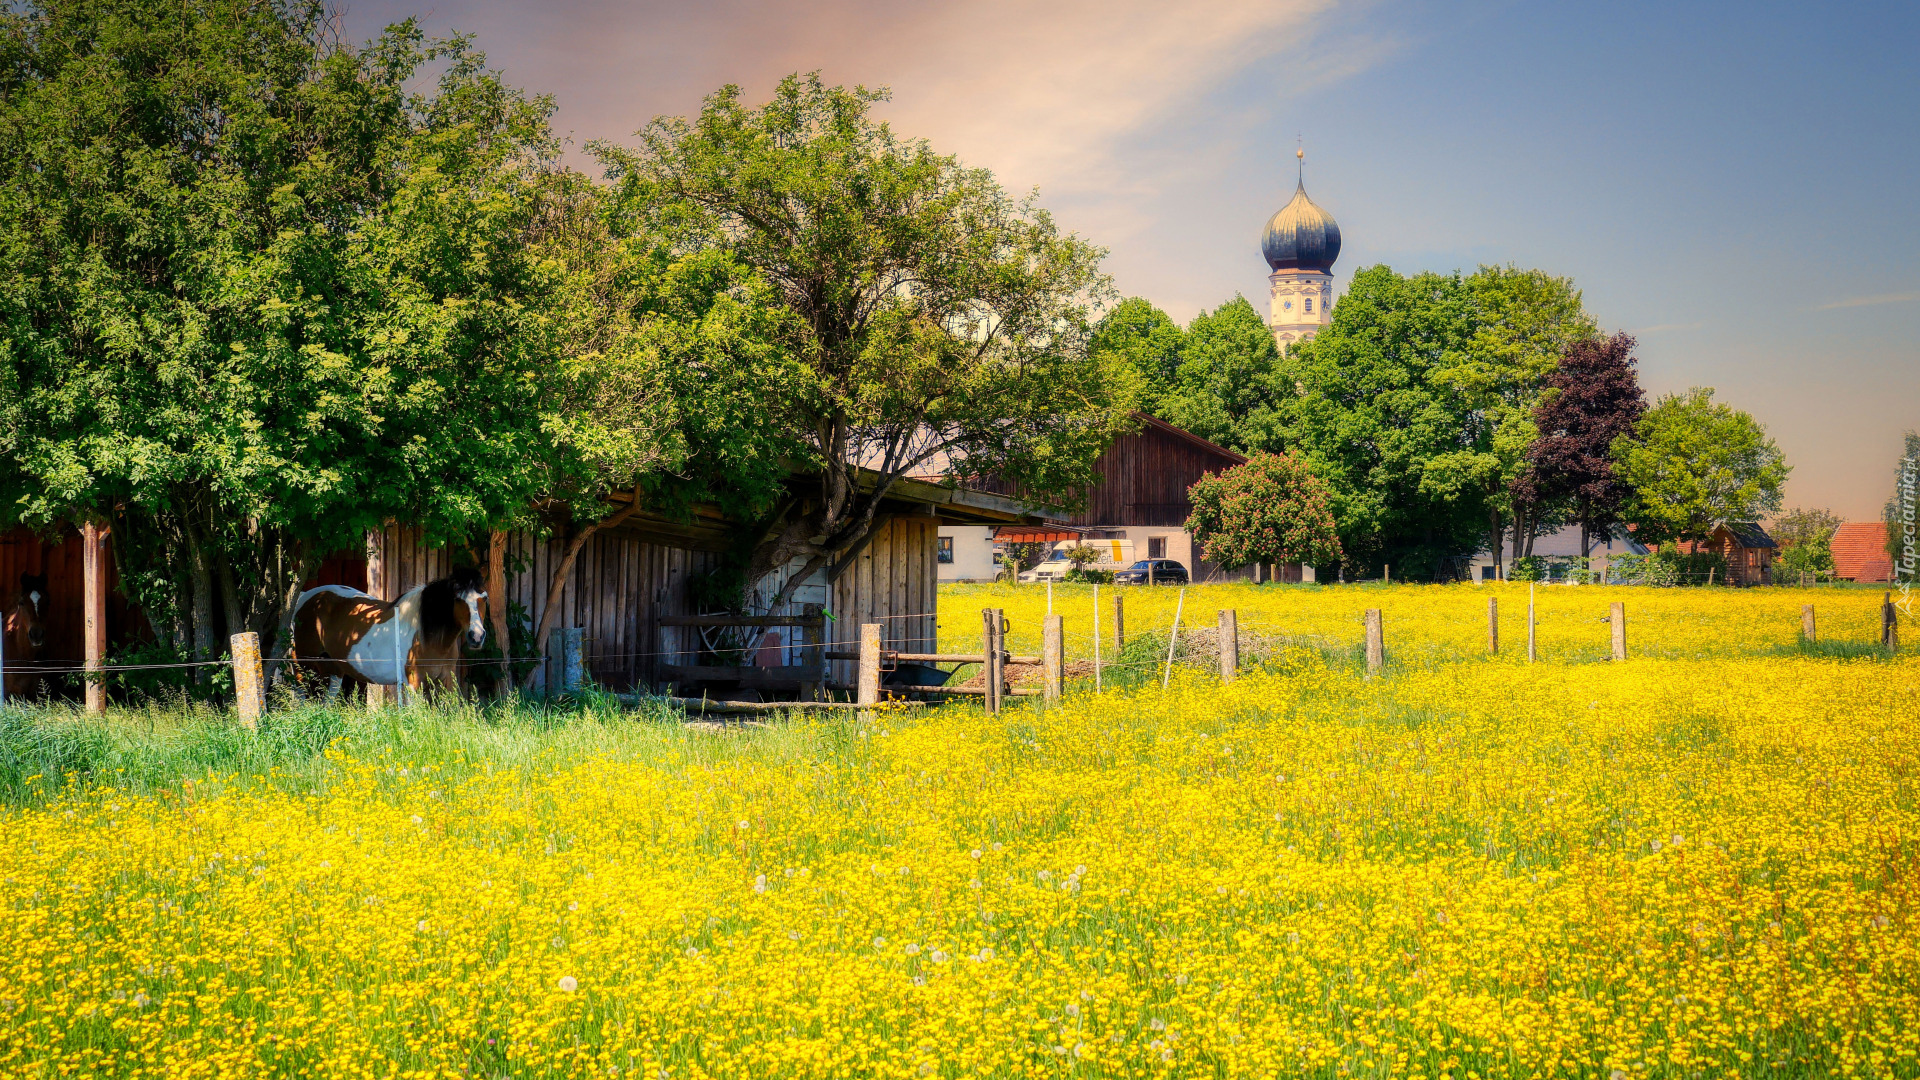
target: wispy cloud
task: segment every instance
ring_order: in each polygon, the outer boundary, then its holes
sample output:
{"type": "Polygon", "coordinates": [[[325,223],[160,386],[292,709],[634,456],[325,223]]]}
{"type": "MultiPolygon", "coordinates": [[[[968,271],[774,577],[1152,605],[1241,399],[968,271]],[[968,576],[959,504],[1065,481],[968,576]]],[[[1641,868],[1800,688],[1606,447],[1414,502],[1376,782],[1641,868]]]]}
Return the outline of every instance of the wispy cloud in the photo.
{"type": "MultiPolygon", "coordinates": [[[[831,82],[891,87],[894,99],[879,111],[900,134],[928,138],[937,150],[992,169],[1011,190],[1039,186],[1050,200],[1065,195],[1121,204],[1152,201],[1171,179],[1205,167],[1182,136],[1240,118],[1204,99],[1255,68],[1283,74],[1266,85],[1284,95],[1324,88],[1375,67],[1404,46],[1392,32],[1363,26],[1361,15],[1379,0],[1214,0],[1174,4],[1153,0],[823,0],[807,5],[754,0],[551,0],[535,6],[512,0],[454,0],[429,21],[474,32],[512,81],[556,93],[559,125],[579,139],[625,139],[655,116],[697,110],[700,96],[733,81],[756,103],[788,72],[818,70],[831,82]]],[[[405,12],[410,0],[359,0],[350,20],[363,33],[405,12]]]]}
{"type": "Polygon", "coordinates": [[[1821,305],[1820,310],[1826,310],[1920,301],[1920,291],[1882,294],[1845,299],[1821,305]]]}

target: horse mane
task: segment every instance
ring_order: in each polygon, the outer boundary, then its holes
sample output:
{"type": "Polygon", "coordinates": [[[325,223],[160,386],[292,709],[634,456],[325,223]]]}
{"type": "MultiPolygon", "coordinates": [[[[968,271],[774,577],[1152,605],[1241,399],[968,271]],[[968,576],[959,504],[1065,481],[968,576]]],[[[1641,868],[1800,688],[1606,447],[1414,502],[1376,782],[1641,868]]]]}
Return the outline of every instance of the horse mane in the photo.
{"type": "Polygon", "coordinates": [[[481,578],[477,569],[462,567],[454,570],[446,577],[429,582],[422,590],[420,605],[421,634],[433,639],[462,632],[466,629],[452,614],[452,605],[463,591],[479,591],[483,588],[481,578]]]}

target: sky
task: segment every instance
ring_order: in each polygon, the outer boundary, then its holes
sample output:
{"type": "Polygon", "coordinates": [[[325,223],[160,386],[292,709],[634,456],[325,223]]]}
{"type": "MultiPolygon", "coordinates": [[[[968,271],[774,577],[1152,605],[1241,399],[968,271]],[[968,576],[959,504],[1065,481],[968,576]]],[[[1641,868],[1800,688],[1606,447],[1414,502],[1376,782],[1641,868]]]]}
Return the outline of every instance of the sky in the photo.
{"type": "Polygon", "coordinates": [[[877,110],[896,130],[993,172],[1012,191],[1034,190],[1063,226],[1110,250],[1106,265],[1121,293],[1146,297],[1182,321],[1242,293],[1266,312],[1259,230],[1292,193],[1296,147],[1304,146],[1306,189],[1343,230],[1337,287],[1357,268],[1384,263],[1403,273],[1508,262],[1573,277],[1602,327],[1634,333],[1649,398],[1701,385],[1762,421],[1794,467],[1786,503],[1873,519],[1890,493],[1903,430],[1920,427],[1920,127],[1920,5],[1264,1],[1260,2],[816,0],[805,5],[722,0],[681,4],[587,0],[344,0],[347,33],[364,39],[398,18],[418,16],[428,33],[468,32],[512,82],[555,97],[557,127],[576,141],[628,139],[655,116],[696,114],[703,96],[730,82],[761,102],[785,73],[819,70],[829,82],[890,87],[893,98],[877,110]]]}

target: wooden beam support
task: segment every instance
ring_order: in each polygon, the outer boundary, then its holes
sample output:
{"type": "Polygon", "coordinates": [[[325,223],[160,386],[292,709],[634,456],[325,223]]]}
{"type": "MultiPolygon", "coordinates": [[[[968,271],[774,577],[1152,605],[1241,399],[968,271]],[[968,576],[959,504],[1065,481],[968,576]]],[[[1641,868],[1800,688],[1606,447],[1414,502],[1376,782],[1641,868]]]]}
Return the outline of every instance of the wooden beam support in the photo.
{"type": "Polygon", "coordinates": [[[86,521],[81,527],[83,561],[84,661],[86,672],[85,707],[88,715],[103,715],[105,711],[104,661],[107,647],[106,605],[107,581],[106,527],[97,521],[86,521]]]}

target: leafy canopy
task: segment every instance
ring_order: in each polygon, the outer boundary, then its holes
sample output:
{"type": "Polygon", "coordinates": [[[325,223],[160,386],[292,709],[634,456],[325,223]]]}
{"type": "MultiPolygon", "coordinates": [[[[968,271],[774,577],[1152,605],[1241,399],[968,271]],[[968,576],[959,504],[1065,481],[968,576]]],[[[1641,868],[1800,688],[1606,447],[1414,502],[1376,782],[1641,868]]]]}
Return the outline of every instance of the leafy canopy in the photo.
{"type": "Polygon", "coordinates": [[[1760,423],[1746,413],[1714,401],[1712,388],[1694,388],[1686,393],[1664,395],[1639,421],[1634,436],[1618,439],[1613,450],[1635,494],[1625,517],[1637,526],[1639,536],[1650,541],[1682,540],[1705,541],[1721,523],[1757,520],[1781,507],[1781,488],[1792,469],[1760,423]]]}
{"type": "Polygon", "coordinates": [[[634,231],[661,234],[680,252],[716,250],[761,275],[788,316],[782,345],[798,364],[760,404],[761,423],[786,435],[799,449],[797,460],[822,477],[777,514],[751,560],[755,579],[799,557],[809,569],[843,556],[868,535],[883,498],[901,478],[919,473],[1002,478],[1040,502],[1066,504],[1093,479],[1092,461],[1122,426],[1134,401],[1127,368],[1088,350],[1093,313],[1110,288],[1098,267],[1103,252],[1060,230],[1032,199],[1014,200],[987,173],[934,152],[924,141],[901,139],[870,114],[885,92],[825,86],[816,75],[786,77],[766,105],[751,108],[732,85],[707,98],[697,119],[660,117],[639,134],[639,146],[593,145],[617,184],[619,210],[634,231]]]}

